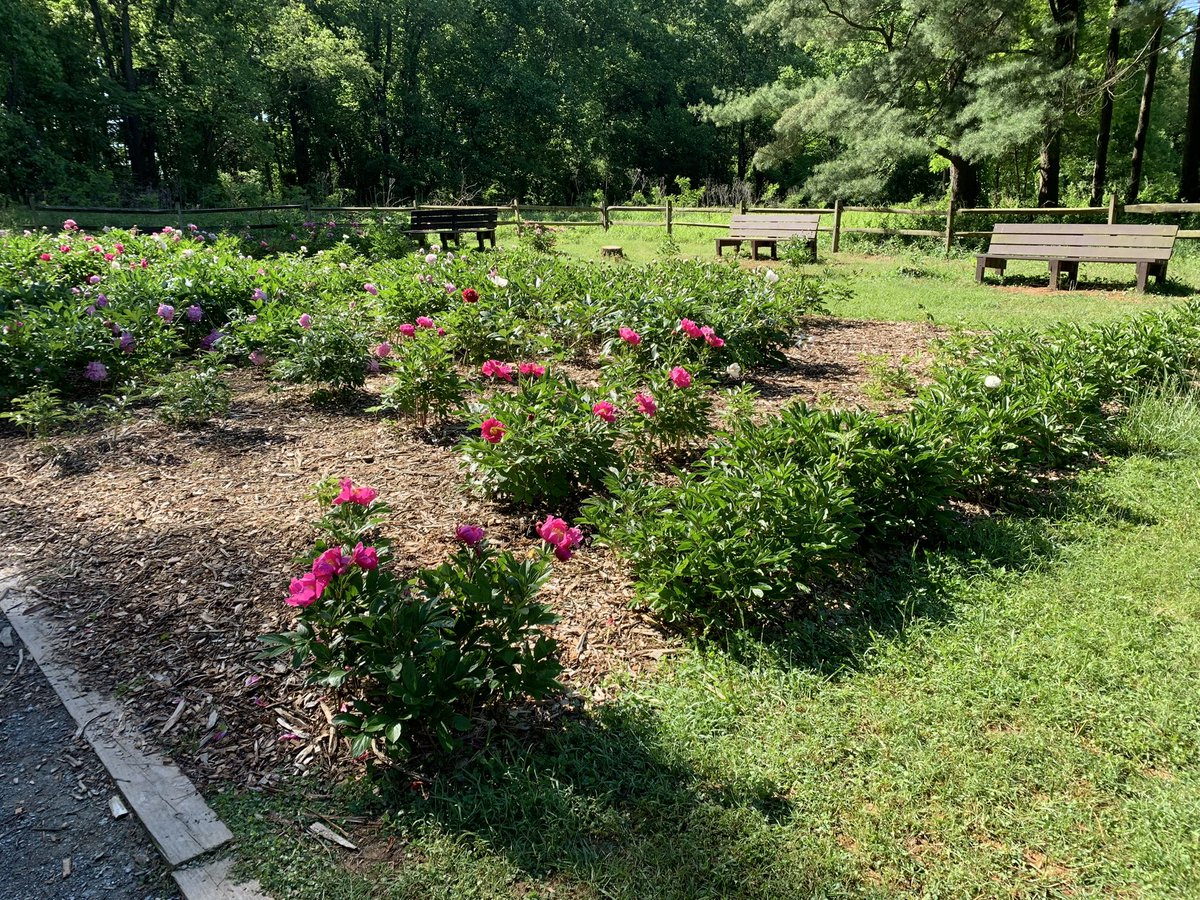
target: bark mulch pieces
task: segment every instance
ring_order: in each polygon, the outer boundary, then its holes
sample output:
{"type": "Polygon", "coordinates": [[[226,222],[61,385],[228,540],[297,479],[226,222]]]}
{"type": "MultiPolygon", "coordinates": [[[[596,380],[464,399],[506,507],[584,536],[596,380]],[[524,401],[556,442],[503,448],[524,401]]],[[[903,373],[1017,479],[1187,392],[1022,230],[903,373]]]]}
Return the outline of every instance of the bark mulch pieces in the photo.
{"type": "MultiPolygon", "coordinates": [[[[166,748],[188,775],[199,782],[267,786],[294,772],[354,771],[333,732],[331,702],[281,662],[255,661],[259,635],[291,627],[290,609],[283,603],[296,558],[312,545],[317,508],[308,495],[313,483],[332,475],[377,488],[395,513],[387,528],[400,569],[437,565],[451,551],[456,524],[481,523],[494,543],[518,550],[538,546],[534,516],[507,512],[464,491],[454,448],[423,441],[356,410],[312,406],[303,390],[273,391],[250,372],[234,375],[235,401],[228,418],[209,428],[176,432],[145,416],[105,430],[56,439],[52,448],[10,433],[0,436],[0,548],[32,585],[88,685],[127,704],[129,719],[166,748]]],[[[608,551],[587,544],[569,563],[557,565],[544,597],[563,619],[552,629],[561,646],[565,681],[575,695],[535,714],[551,716],[605,698],[601,684],[612,672],[644,672],[681,646],[629,603],[633,595],[627,574],[608,551]]],[[[810,324],[811,341],[792,352],[794,368],[754,377],[765,413],[792,398],[833,398],[840,405],[865,404],[862,353],[922,357],[936,332],[929,325],[819,319],[810,324]]]]}

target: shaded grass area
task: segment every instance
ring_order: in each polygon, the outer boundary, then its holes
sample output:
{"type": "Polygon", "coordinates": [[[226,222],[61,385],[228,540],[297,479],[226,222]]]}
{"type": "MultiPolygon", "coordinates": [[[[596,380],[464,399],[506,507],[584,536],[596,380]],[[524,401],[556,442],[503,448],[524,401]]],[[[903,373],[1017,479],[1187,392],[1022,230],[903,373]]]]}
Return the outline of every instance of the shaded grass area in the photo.
{"type": "Polygon", "coordinates": [[[939,551],[905,560],[782,636],[744,636],[729,647],[690,650],[658,675],[622,686],[617,700],[546,735],[511,735],[455,766],[401,779],[380,791],[358,784],[324,799],[226,794],[217,804],[239,837],[243,860],[271,891],[297,897],[895,897],[1196,896],[1200,888],[1200,550],[1200,456],[1134,457],[1054,498],[1040,517],[979,519],[939,551]],[[368,814],[375,825],[346,826],[370,850],[357,858],[300,836],[314,809],[327,816],[368,814]]]}
{"type": "MultiPolygon", "coordinates": [[[[1137,294],[1134,265],[1093,264],[1081,266],[1079,291],[1050,291],[1046,263],[1012,261],[1002,284],[992,272],[983,286],[974,281],[974,255],[966,248],[957,248],[948,258],[934,242],[905,244],[864,239],[846,239],[837,255],[830,254],[829,235],[820,235],[818,264],[765,263],[784,275],[792,273],[824,277],[850,292],[849,299],[836,301],[830,312],[840,316],[886,320],[932,320],[945,325],[964,324],[972,328],[1029,326],[1039,327],[1062,321],[1089,322],[1109,321],[1174,304],[1200,291],[1200,249],[1190,246],[1198,242],[1179,242],[1168,282],[1160,286],[1153,283],[1146,294],[1137,294]]],[[[714,239],[721,230],[680,227],[675,230],[676,247],[667,246],[663,229],[617,226],[606,232],[597,228],[572,228],[559,236],[557,250],[569,256],[598,261],[602,245],[620,245],[628,262],[641,263],[673,255],[715,260],[714,239]]],[[[506,232],[505,240],[514,240],[516,236],[506,232]]]]}

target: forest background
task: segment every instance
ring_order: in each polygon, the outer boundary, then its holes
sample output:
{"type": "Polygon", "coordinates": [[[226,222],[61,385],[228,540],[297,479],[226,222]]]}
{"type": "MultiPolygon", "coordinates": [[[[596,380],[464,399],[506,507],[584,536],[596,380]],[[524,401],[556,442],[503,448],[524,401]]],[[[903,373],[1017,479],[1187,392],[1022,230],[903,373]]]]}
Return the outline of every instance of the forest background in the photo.
{"type": "Polygon", "coordinates": [[[687,204],[877,202],[1101,205],[1111,192],[1127,201],[1200,200],[1200,10],[1193,0],[415,0],[0,0],[0,193],[11,201],[149,206],[318,202],[387,205],[409,202],[615,203],[674,195],[687,204]]]}

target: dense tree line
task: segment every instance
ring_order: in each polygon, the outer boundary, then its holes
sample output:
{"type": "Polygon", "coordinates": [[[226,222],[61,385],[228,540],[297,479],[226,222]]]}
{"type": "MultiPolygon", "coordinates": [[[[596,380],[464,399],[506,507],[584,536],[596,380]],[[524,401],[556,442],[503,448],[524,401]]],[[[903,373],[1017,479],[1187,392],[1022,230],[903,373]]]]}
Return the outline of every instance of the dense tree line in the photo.
{"type": "Polygon", "coordinates": [[[655,185],[709,184],[709,198],[723,202],[766,193],[816,201],[955,197],[960,201],[1100,202],[1109,192],[1150,199],[1200,198],[1200,15],[1191,0],[280,0],[0,0],[0,192],[21,200],[225,203],[280,198],[386,203],[414,199],[574,202],[602,196],[613,202],[655,185]]]}

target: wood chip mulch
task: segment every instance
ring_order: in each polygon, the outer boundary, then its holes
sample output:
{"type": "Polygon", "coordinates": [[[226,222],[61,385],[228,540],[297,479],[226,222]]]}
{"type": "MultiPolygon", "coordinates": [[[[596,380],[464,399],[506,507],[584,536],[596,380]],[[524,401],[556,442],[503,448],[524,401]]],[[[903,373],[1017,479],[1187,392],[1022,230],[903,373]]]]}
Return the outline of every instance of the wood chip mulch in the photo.
{"type": "MultiPolygon", "coordinates": [[[[301,390],[273,391],[251,372],[234,375],[235,401],[229,417],[206,429],[175,431],[144,415],[109,429],[55,439],[52,450],[9,431],[0,436],[0,550],[32,585],[89,687],[126,702],[128,718],[200,783],[266,786],[297,772],[351,773],[356,767],[333,734],[331,701],[282,664],[257,661],[259,635],[290,628],[292,612],[283,602],[295,559],[312,544],[317,508],[308,495],[315,482],[332,475],[375,487],[395,512],[387,528],[399,568],[407,570],[438,564],[452,549],[455,526],[466,521],[484,525],[492,542],[518,551],[537,546],[534,516],[507,512],[464,491],[454,448],[424,442],[360,411],[313,406],[301,390]]],[[[633,595],[628,574],[607,550],[586,544],[571,562],[557,565],[544,597],[563,619],[555,628],[572,697],[562,700],[560,712],[604,699],[609,675],[647,671],[682,645],[629,605],[633,595]]],[[[935,329],[922,323],[880,323],[817,318],[806,329],[812,340],[791,351],[792,368],[755,376],[764,414],[795,398],[877,407],[862,394],[865,353],[927,360],[935,329]]]]}

